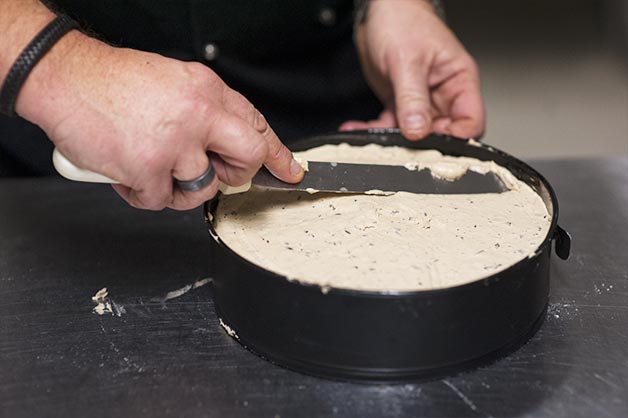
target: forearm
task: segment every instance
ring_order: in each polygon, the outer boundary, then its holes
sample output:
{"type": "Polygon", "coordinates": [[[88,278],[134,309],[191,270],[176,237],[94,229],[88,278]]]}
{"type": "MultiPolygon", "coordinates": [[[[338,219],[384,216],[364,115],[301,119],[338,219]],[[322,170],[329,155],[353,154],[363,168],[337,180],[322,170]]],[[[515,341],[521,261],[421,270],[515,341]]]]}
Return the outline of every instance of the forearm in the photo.
{"type": "MultiPolygon", "coordinates": [[[[71,82],[76,66],[77,60],[90,61],[84,51],[87,44],[97,42],[76,31],[71,31],[56,42],[53,46],[34,67],[23,84],[17,97],[15,109],[19,115],[39,125],[46,130],[53,129],[56,122],[55,117],[60,107],[69,106],[72,88],[71,82]]],[[[43,28],[54,19],[55,14],[37,0],[0,0],[0,34],[0,86],[20,53],[43,28]]]]}

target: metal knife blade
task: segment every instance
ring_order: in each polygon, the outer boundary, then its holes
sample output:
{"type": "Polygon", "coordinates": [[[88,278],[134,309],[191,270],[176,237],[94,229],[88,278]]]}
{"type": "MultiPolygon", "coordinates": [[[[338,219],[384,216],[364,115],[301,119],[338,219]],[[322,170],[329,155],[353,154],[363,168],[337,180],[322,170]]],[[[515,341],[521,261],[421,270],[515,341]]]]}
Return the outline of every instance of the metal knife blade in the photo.
{"type": "Polygon", "coordinates": [[[411,170],[401,166],[318,162],[308,161],[308,168],[302,181],[296,184],[286,183],[276,178],[265,168],[260,169],[252,180],[253,184],[273,189],[292,190],[314,192],[324,192],[362,194],[366,193],[379,194],[388,192],[393,193],[399,191],[426,194],[461,194],[500,193],[506,191],[506,187],[498,176],[491,172],[484,174],[469,171],[457,180],[451,181],[434,177],[429,169],[411,170]]]}

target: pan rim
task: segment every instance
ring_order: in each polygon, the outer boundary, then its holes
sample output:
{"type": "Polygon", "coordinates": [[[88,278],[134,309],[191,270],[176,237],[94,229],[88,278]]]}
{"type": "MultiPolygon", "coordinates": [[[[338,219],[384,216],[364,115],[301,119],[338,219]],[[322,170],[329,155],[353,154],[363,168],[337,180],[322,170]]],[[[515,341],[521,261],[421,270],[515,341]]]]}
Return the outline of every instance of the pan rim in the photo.
{"type": "MultiPolygon", "coordinates": [[[[229,247],[220,237],[213,225],[213,213],[216,209],[220,199],[220,193],[205,203],[203,209],[205,220],[210,234],[217,244],[250,267],[268,274],[275,280],[282,280],[282,283],[326,294],[333,294],[367,298],[431,298],[442,294],[463,293],[482,287],[488,288],[492,282],[500,281],[502,275],[507,276],[513,271],[519,269],[544,252],[557,236],[559,210],[557,196],[552,186],[542,174],[523,161],[497,148],[470,138],[459,138],[448,135],[434,133],[429,136],[434,137],[447,141],[463,141],[470,146],[481,148],[489,152],[494,153],[522,167],[534,177],[538,179],[548,193],[552,205],[550,226],[544,239],[534,252],[506,268],[488,276],[458,285],[433,289],[389,291],[385,290],[365,290],[327,286],[302,281],[264,268],[248,260],[229,247]]],[[[384,135],[401,135],[400,130],[396,128],[388,128],[386,129],[375,129],[340,132],[335,132],[307,137],[297,141],[293,145],[303,144],[307,141],[312,142],[318,138],[330,139],[336,137],[352,137],[377,134],[384,135]]],[[[518,179],[530,185],[525,179],[520,178],[513,172],[518,179]]],[[[538,195],[538,190],[533,189],[538,195]]],[[[364,145],[370,143],[365,141],[364,145]]]]}

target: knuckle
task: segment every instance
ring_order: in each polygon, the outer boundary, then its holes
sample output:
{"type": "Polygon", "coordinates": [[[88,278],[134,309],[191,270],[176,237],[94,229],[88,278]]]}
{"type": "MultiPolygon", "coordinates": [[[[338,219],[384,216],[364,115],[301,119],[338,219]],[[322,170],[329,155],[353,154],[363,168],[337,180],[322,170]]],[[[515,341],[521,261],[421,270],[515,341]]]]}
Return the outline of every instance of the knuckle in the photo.
{"type": "Polygon", "coordinates": [[[417,53],[416,47],[411,43],[405,43],[407,44],[401,45],[397,48],[392,48],[386,52],[385,60],[390,68],[399,71],[414,71],[417,69],[426,68],[433,59],[433,53],[417,53]]]}
{"type": "Polygon", "coordinates": [[[139,193],[129,200],[129,204],[135,208],[149,210],[153,211],[157,211],[161,210],[165,208],[167,202],[163,199],[156,198],[152,197],[146,193],[139,193]]]}
{"type": "Polygon", "coordinates": [[[473,81],[479,80],[479,67],[476,61],[472,56],[465,52],[457,61],[454,68],[455,72],[458,76],[457,79],[464,82],[473,81]]]}
{"type": "Polygon", "coordinates": [[[391,48],[386,50],[385,55],[385,61],[389,63],[389,65],[394,66],[398,66],[407,64],[410,60],[414,59],[414,55],[409,56],[407,49],[399,47],[400,48],[391,48]]]}
{"type": "Polygon", "coordinates": [[[154,211],[159,211],[165,208],[168,202],[168,199],[160,197],[153,197],[149,195],[151,197],[144,197],[143,202],[146,209],[154,211]]]}
{"type": "Polygon", "coordinates": [[[206,115],[211,113],[212,109],[211,102],[202,94],[196,91],[193,91],[185,97],[182,101],[183,105],[181,110],[183,118],[188,118],[192,115],[206,115]]]}
{"type": "Polygon", "coordinates": [[[289,157],[290,151],[279,142],[274,142],[268,146],[268,150],[267,155],[265,161],[271,163],[283,160],[289,157]]]}
{"type": "Polygon", "coordinates": [[[239,160],[247,166],[256,168],[264,162],[268,153],[268,141],[260,135],[252,132],[250,127],[244,123],[241,119],[233,118],[224,118],[221,123],[223,131],[229,131],[229,136],[246,139],[242,144],[239,154],[239,160]]]}
{"type": "Polygon", "coordinates": [[[473,57],[469,54],[465,52],[462,58],[461,59],[462,66],[472,72],[479,72],[478,64],[477,63],[473,57]]]}
{"type": "Polygon", "coordinates": [[[125,199],[129,205],[130,206],[136,209],[141,209],[141,207],[136,200],[130,197],[126,199],[125,199]]]}
{"type": "Polygon", "coordinates": [[[191,75],[203,74],[206,72],[207,68],[206,66],[200,63],[195,61],[190,61],[192,62],[188,62],[184,63],[185,67],[191,75]]]}
{"type": "Polygon", "coordinates": [[[264,140],[258,140],[252,142],[249,146],[248,152],[246,152],[246,159],[247,165],[256,167],[261,165],[266,159],[268,154],[268,143],[264,140]]]}
{"type": "Polygon", "coordinates": [[[416,90],[408,90],[399,93],[397,97],[399,101],[404,102],[425,102],[428,98],[423,92],[416,90]]]}
{"type": "Polygon", "coordinates": [[[198,124],[206,121],[217,113],[217,106],[210,98],[205,88],[196,88],[190,85],[186,90],[181,92],[179,96],[176,100],[176,108],[172,109],[170,114],[172,118],[180,122],[179,128],[191,129],[190,123],[195,126],[198,124]]]}
{"type": "Polygon", "coordinates": [[[216,98],[222,97],[224,92],[227,87],[222,81],[219,76],[207,67],[199,63],[192,62],[186,63],[188,79],[179,91],[179,97],[176,104],[185,118],[189,118],[189,115],[209,115],[216,107],[216,98]]]}
{"type": "Polygon", "coordinates": [[[242,109],[250,114],[254,109],[253,105],[240,93],[234,90],[227,87],[226,90],[227,92],[225,100],[230,100],[235,107],[242,109]]]}
{"type": "Polygon", "coordinates": [[[271,132],[270,126],[266,119],[260,111],[256,108],[252,108],[253,116],[253,127],[264,136],[268,136],[271,132]]]}
{"type": "Polygon", "coordinates": [[[399,93],[396,98],[396,102],[398,107],[398,113],[407,113],[417,111],[423,111],[427,108],[429,108],[430,103],[430,99],[423,92],[415,90],[409,90],[399,93]]]}
{"type": "Polygon", "coordinates": [[[208,67],[200,63],[196,62],[188,62],[184,64],[188,74],[191,79],[198,83],[202,85],[214,85],[221,82],[221,80],[217,74],[208,67]]]}
{"type": "Polygon", "coordinates": [[[224,177],[221,177],[221,179],[226,185],[231,186],[237,187],[243,184],[247,181],[245,170],[232,167],[230,167],[225,170],[224,177]]]}
{"type": "Polygon", "coordinates": [[[149,176],[152,173],[156,173],[166,168],[168,159],[168,152],[164,150],[164,146],[159,147],[146,147],[139,151],[135,156],[135,162],[143,173],[148,173],[149,176]]]}
{"type": "Polygon", "coordinates": [[[204,114],[206,126],[206,133],[212,140],[217,140],[227,135],[231,134],[234,130],[239,129],[232,121],[230,115],[222,109],[207,107],[206,113],[204,114]]]}

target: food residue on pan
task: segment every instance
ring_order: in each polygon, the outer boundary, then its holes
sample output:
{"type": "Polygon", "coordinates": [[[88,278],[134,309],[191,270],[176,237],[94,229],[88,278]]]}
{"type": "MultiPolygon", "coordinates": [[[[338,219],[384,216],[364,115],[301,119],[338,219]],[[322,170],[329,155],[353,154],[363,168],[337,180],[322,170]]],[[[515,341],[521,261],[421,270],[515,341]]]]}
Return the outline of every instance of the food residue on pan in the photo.
{"type": "Polygon", "coordinates": [[[239,339],[239,338],[235,331],[222,320],[222,318],[219,318],[219,322],[222,327],[227,333],[230,337],[237,339],[239,339]]]}
{"type": "Polygon", "coordinates": [[[394,194],[397,192],[391,191],[385,191],[377,189],[366,190],[368,191],[364,192],[365,195],[386,196],[389,196],[394,194]]]}

